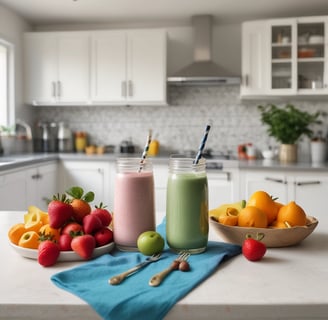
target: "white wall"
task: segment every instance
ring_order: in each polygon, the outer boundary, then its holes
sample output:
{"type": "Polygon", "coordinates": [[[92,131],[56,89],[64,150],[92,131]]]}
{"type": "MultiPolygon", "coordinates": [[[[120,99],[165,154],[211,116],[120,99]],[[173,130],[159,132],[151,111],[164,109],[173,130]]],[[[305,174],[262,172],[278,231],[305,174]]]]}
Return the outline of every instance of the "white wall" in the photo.
{"type": "Polygon", "coordinates": [[[14,45],[15,55],[14,65],[15,71],[15,108],[16,118],[20,118],[29,121],[32,115],[30,111],[27,110],[31,109],[23,105],[23,45],[22,47],[23,41],[23,32],[31,30],[29,24],[12,11],[0,5],[0,37],[13,44],[14,45]]]}

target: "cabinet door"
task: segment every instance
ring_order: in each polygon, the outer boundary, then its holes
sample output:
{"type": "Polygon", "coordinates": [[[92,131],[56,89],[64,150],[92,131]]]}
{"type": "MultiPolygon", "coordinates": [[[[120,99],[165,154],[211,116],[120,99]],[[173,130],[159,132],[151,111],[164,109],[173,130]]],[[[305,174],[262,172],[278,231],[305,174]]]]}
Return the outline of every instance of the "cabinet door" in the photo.
{"type": "Polygon", "coordinates": [[[27,210],[27,191],[26,176],[23,170],[22,171],[0,174],[0,210],[27,210]]]}
{"type": "Polygon", "coordinates": [[[278,173],[270,171],[261,171],[257,172],[245,171],[241,173],[241,181],[240,185],[242,186],[241,193],[241,197],[247,201],[252,194],[256,191],[261,190],[265,191],[269,194],[274,198],[278,198],[277,202],[287,203],[289,190],[288,187],[288,183],[285,175],[278,173]]]}
{"type": "Polygon", "coordinates": [[[308,174],[300,173],[290,180],[294,185],[294,193],[290,200],[294,200],[305,210],[306,214],[312,216],[316,217],[320,222],[320,217],[326,221],[327,213],[325,209],[327,205],[328,183],[328,175],[323,173],[317,174],[310,173],[308,174]]]}
{"type": "Polygon", "coordinates": [[[95,199],[91,204],[92,206],[97,205],[101,202],[105,205],[107,205],[109,209],[112,209],[112,203],[110,203],[111,198],[110,193],[110,171],[109,164],[105,162],[81,161],[62,161],[61,172],[61,188],[62,192],[74,186],[78,186],[83,188],[84,192],[93,191],[95,194],[95,199]]]}
{"type": "Polygon", "coordinates": [[[166,33],[162,30],[137,30],[128,33],[128,63],[127,86],[127,102],[150,103],[155,102],[166,103],[166,33]]]}
{"type": "Polygon", "coordinates": [[[267,71],[269,62],[267,49],[268,35],[267,24],[263,21],[256,21],[252,22],[245,22],[242,26],[242,72],[241,95],[244,96],[265,94],[267,86],[267,71]]]}
{"type": "Polygon", "coordinates": [[[125,102],[126,98],[126,36],[125,32],[119,31],[108,31],[104,32],[96,32],[92,34],[92,100],[96,102],[125,102]]]}
{"type": "Polygon", "coordinates": [[[58,103],[77,103],[82,104],[88,102],[90,95],[89,93],[90,89],[89,83],[90,75],[90,40],[88,34],[74,34],[66,35],[60,34],[58,37],[58,71],[57,94],[58,103]]]}
{"type": "Polygon", "coordinates": [[[45,36],[38,34],[33,34],[27,33],[24,38],[24,46],[25,52],[24,56],[25,78],[25,101],[29,104],[54,104],[56,100],[56,83],[58,75],[57,70],[57,45],[56,36],[49,34],[45,36]]]}

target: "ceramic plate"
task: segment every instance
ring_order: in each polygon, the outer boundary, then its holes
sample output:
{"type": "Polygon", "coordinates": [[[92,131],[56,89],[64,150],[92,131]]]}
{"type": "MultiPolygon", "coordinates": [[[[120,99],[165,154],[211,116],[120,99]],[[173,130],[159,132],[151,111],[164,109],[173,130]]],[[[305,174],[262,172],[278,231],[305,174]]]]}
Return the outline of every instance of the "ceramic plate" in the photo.
{"type": "Polygon", "coordinates": [[[245,239],[247,234],[249,234],[255,237],[257,233],[263,233],[264,237],[261,241],[266,244],[267,247],[285,247],[295,245],[301,242],[313,232],[319,222],[316,218],[308,216],[307,218],[308,222],[306,226],[301,226],[289,228],[251,228],[234,226],[230,226],[224,225],[214,220],[212,216],[210,219],[210,224],[211,226],[222,240],[227,242],[241,245],[245,239]]]}
{"type": "MultiPolygon", "coordinates": [[[[38,250],[25,248],[18,246],[10,242],[10,244],[15,250],[17,252],[22,256],[26,258],[35,259],[37,259],[38,255],[38,250]]],[[[84,259],[82,258],[73,251],[61,251],[59,257],[57,261],[84,261],[84,259]]],[[[112,242],[108,244],[100,247],[95,248],[93,253],[92,258],[95,258],[111,251],[112,251],[115,245],[114,242],[112,242]]]]}

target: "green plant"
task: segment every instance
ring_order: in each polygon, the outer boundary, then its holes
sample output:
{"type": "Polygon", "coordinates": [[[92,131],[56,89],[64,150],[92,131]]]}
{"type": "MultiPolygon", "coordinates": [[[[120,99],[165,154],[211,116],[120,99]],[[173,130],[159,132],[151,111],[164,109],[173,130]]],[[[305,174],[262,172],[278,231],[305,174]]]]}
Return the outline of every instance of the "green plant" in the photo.
{"type": "Polygon", "coordinates": [[[319,111],[313,114],[311,114],[305,111],[301,111],[296,108],[292,105],[288,104],[283,108],[279,108],[272,104],[265,106],[257,106],[261,113],[261,119],[262,123],[268,125],[269,127],[267,131],[269,135],[275,138],[279,142],[283,144],[295,144],[298,139],[303,135],[310,137],[312,136],[313,132],[309,127],[312,124],[321,124],[321,121],[317,119],[322,113],[319,111]]]}

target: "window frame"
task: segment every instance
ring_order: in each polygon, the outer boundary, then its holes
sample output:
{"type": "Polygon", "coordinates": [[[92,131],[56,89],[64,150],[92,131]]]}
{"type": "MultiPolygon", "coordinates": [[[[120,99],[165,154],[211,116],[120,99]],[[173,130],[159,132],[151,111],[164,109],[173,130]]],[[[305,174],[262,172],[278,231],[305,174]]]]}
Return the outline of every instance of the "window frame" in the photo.
{"type": "MultiPolygon", "coordinates": [[[[14,59],[14,55],[15,51],[14,48],[14,44],[8,41],[0,35],[0,45],[6,48],[7,52],[7,68],[6,72],[7,86],[7,101],[5,109],[5,123],[0,123],[0,125],[7,127],[13,126],[15,122],[15,98],[14,91],[15,80],[14,59]]],[[[4,110],[1,109],[0,112],[2,113],[4,110]]]]}

